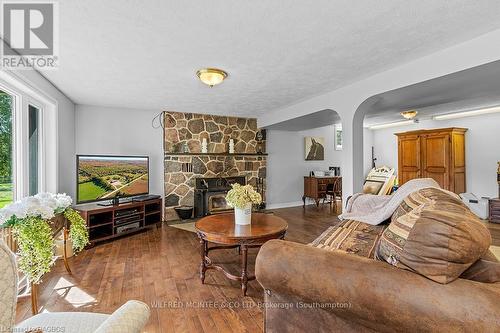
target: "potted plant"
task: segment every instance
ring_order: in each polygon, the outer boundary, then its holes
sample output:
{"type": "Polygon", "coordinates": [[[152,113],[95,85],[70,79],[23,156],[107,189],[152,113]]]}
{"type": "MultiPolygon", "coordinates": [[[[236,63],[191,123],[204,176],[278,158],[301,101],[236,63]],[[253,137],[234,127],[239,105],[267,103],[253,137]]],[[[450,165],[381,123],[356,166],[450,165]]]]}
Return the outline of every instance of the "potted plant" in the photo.
{"type": "Polygon", "coordinates": [[[234,208],[235,220],[235,225],[249,225],[251,221],[252,204],[260,204],[262,201],[261,195],[257,192],[254,189],[251,185],[247,185],[243,186],[237,183],[231,185],[232,189],[227,193],[226,197],[226,201],[228,205],[234,208]]]}
{"type": "Polygon", "coordinates": [[[49,272],[53,262],[53,251],[55,244],[52,232],[51,225],[65,218],[69,221],[69,234],[72,241],[73,251],[76,253],[82,250],[89,242],[89,237],[85,222],[77,211],[71,208],[72,199],[65,194],[40,193],[34,196],[27,197],[0,209],[0,228],[11,228],[13,236],[18,245],[19,269],[27,276],[31,283],[38,284],[45,273],[49,272]]]}

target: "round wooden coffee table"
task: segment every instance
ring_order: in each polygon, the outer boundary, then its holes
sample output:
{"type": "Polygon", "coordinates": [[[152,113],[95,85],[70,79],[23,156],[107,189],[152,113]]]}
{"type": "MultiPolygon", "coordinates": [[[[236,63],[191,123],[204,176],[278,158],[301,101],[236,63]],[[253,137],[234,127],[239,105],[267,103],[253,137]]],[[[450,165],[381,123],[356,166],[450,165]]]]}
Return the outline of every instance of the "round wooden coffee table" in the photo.
{"type": "Polygon", "coordinates": [[[288,227],[287,222],[283,219],[273,215],[261,213],[252,213],[252,220],[251,225],[245,226],[236,226],[234,222],[234,213],[228,214],[220,214],[208,216],[201,219],[195,223],[195,227],[200,240],[201,259],[200,270],[200,280],[204,283],[206,270],[213,269],[221,272],[228,278],[232,280],[241,281],[241,287],[244,297],[246,294],[247,286],[247,282],[255,279],[255,276],[249,276],[247,268],[247,256],[248,248],[259,247],[263,245],[266,241],[273,239],[284,239],[285,234],[288,227]],[[228,249],[230,248],[239,248],[241,257],[241,275],[234,275],[225,270],[222,266],[214,264],[208,256],[209,251],[219,249],[228,249]],[[208,242],[217,244],[217,246],[208,247],[208,242]]]}

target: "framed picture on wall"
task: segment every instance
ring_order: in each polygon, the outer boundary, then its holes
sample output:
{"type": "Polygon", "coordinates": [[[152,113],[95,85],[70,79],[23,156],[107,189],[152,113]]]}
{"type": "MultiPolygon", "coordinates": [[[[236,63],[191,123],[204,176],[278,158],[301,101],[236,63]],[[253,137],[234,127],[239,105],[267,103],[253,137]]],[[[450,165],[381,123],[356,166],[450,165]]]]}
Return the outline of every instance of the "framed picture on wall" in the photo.
{"type": "Polygon", "coordinates": [[[342,150],[342,124],[335,124],[334,127],[334,140],[335,150],[339,150],[338,151],[342,150]]]}
{"type": "Polygon", "coordinates": [[[312,160],[316,161],[320,160],[324,160],[324,138],[322,137],[305,137],[305,160],[312,160]]]}

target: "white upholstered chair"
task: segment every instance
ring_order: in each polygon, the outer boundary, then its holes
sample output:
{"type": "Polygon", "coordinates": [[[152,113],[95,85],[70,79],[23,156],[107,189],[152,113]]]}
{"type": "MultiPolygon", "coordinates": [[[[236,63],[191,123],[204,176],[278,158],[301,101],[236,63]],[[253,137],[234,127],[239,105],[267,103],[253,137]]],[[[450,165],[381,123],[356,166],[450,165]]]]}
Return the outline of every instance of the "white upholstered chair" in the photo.
{"type": "Polygon", "coordinates": [[[1,239],[0,241],[0,332],[13,332],[20,333],[38,328],[45,332],[86,333],[94,332],[99,333],[139,333],[149,318],[150,312],[149,308],[145,303],[137,301],[128,301],[113,313],[111,315],[95,313],[81,312],[72,312],[42,313],[34,316],[14,327],[17,298],[17,269],[14,255],[1,239]]]}

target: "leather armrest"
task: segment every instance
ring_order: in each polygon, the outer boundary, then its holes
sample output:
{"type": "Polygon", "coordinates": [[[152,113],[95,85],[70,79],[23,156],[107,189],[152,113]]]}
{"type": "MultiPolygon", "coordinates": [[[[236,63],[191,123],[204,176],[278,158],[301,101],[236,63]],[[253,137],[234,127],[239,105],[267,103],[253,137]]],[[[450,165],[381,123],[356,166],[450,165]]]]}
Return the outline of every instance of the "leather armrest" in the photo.
{"type": "Polygon", "coordinates": [[[379,331],[434,331],[439,328],[443,331],[491,331],[500,326],[500,284],[489,284],[460,279],[445,285],[437,283],[415,273],[396,268],[386,263],[338,251],[333,252],[296,243],[273,240],[266,243],[259,252],[256,263],[256,278],[269,294],[277,293],[281,299],[299,299],[306,303],[324,304],[323,309],[342,319],[379,331]],[[330,306],[333,302],[343,306],[330,306]]]}

